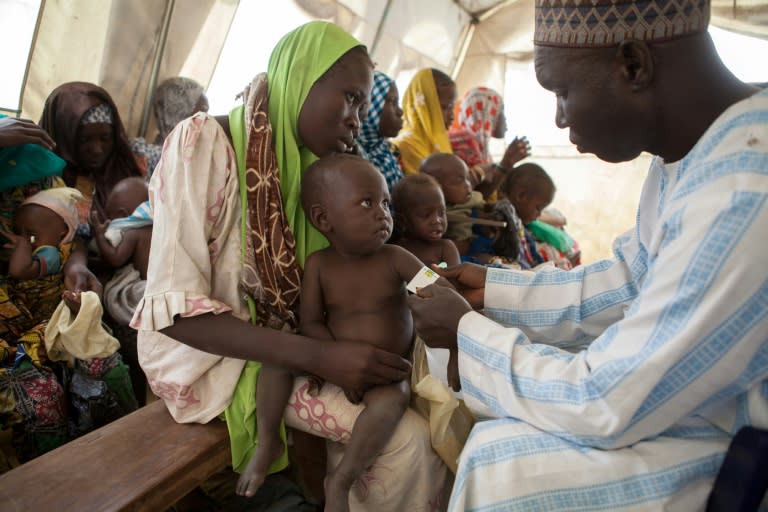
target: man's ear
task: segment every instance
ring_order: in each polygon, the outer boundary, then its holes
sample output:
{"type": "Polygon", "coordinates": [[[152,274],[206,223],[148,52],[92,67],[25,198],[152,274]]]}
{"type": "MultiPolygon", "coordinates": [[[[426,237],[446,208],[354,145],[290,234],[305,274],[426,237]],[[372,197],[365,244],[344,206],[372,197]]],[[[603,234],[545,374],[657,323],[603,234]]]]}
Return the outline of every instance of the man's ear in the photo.
{"type": "Polygon", "coordinates": [[[634,91],[640,90],[649,86],[653,80],[654,70],[654,64],[652,55],[650,50],[645,42],[631,39],[622,41],[619,45],[617,55],[621,68],[622,75],[630,84],[634,91]]]}
{"type": "Polygon", "coordinates": [[[314,226],[322,233],[329,233],[332,229],[328,220],[325,206],[320,204],[313,204],[310,208],[309,216],[312,224],[314,226]]]}

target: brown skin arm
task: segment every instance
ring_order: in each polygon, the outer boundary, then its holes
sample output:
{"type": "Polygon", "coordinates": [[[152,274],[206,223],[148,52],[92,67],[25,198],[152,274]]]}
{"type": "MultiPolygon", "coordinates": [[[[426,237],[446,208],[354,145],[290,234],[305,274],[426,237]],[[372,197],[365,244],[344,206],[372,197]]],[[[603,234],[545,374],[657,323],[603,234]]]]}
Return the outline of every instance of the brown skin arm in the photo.
{"type": "Polygon", "coordinates": [[[12,242],[8,245],[12,247],[13,251],[10,257],[8,272],[10,277],[20,280],[30,280],[39,278],[40,268],[40,262],[33,259],[32,254],[33,250],[29,239],[25,237],[20,236],[8,231],[1,232],[12,242]]]}
{"type": "Polygon", "coordinates": [[[409,362],[398,356],[366,344],[342,341],[317,340],[281,331],[256,326],[227,314],[216,315],[206,314],[187,318],[176,317],[173,325],[161,330],[163,334],[202,351],[240,359],[259,361],[298,370],[316,375],[343,388],[366,389],[370,387],[399,381],[408,377],[411,367],[409,362]]]}
{"type": "Polygon", "coordinates": [[[481,309],[484,305],[484,296],[487,267],[470,263],[463,263],[456,266],[443,269],[433,266],[433,270],[440,275],[448,280],[451,284],[463,297],[468,302],[476,309],[481,309]]]}
{"type": "Polygon", "coordinates": [[[452,288],[436,284],[419,289],[417,293],[408,297],[408,303],[412,311],[415,325],[418,332],[428,346],[435,348],[446,348],[452,351],[457,351],[457,330],[460,319],[468,312],[472,311],[472,307],[452,288]]]}
{"type": "Polygon", "coordinates": [[[37,144],[52,151],[56,144],[47,132],[41,128],[31,120],[7,117],[0,120],[0,148],[15,146],[23,144],[37,144]]]}
{"type": "Polygon", "coordinates": [[[91,215],[92,225],[95,239],[102,257],[109,265],[115,268],[123,267],[132,257],[136,249],[137,239],[133,230],[124,231],[121,243],[114,247],[105,236],[109,221],[103,222],[99,221],[97,212],[93,211],[91,215]]]}
{"type": "Polygon", "coordinates": [[[499,164],[506,171],[502,171],[496,164],[484,164],[480,166],[485,173],[485,180],[477,186],[476,190],[480,191],[486,199],[493,193],[496,192],[506,176],[506,172],[512,170],[515,164],[530,155],[530,143],[524,136],[520,138],[516,138],[508,145],[502,158],[499,164]]]}

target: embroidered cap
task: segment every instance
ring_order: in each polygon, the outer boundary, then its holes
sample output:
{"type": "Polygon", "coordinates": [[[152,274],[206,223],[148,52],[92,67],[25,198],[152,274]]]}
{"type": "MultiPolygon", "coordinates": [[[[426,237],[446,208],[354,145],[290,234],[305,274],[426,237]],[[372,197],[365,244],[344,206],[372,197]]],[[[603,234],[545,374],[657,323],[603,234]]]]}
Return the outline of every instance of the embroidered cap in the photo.
{"type": "Polygon", "coordinates": [[[535,0],[535,26],[534,41],[536,45],[563,47],[603,47],[614,46],[627,39],[647,41],[664,41],[697,34],[706,30],[710,19],[710,0],[535,0]]]}

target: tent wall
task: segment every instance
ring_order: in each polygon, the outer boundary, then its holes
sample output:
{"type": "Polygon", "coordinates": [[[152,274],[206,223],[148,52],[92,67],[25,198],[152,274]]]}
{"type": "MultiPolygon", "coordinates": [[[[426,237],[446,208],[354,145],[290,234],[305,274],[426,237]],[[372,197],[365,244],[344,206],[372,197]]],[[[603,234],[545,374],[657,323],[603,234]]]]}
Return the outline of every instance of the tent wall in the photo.
{"type": "Polygon", "coordinates": [[[29,71],[22,103],[22,118],[39,119],[45,99],[53,88],[68,81],[88,81],[100,84],[113,95],[129,134],[137,134],[150,82],[154,54],[160,43],[163,15],[167,4],[175,7],[171,13],[167,41],[159,68],[158,83],[168,77],[180,75],[187,76],[207,85],[214,71],[219,54],[237,7],[238,0],[158,0],[146,1],[124,0],[47,0],[43,5],[39,30],[30,58],[29,71]]]}

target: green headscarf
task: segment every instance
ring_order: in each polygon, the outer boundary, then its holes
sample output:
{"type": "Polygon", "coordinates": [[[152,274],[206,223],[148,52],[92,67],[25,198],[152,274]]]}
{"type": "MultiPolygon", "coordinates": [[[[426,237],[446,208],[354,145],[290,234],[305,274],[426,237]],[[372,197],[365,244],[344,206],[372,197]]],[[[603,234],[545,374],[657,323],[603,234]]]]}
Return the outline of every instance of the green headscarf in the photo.
{"type": "MultiPolygon", "coordinates": [[[[301,108],[313,84],[342,56],[351,49],[362,44],[333,23],[313,21],[298,28],[284,36],[274,49],[269,61],[267,78],[269,117],[273,132],[273,140],[280,177],[280,185],[285,214],[296,241],[296,259],[302,267],[308,255],[328,245],[327,239],[308,222],[300,204],[301,177],[304,170],[319,157],[300,146],[298,140],[298,120],[301,108]]],[[[240,377],[231,402],[224,414],[230,434],[233,468],[242,473],[254,454],[258,441],[256,426],[256,393],[261,366],[260,362],[248,361],[240,377]]],[[[230,111],[230,129],[240,172],[245,171],[246,136],[243,105],[230,111]]],[[[286,450],[270,467],[270,473],[284,469],[289,464],[286,450]]],[[[285,429],[281,422],[280,435],[285,444],[285,429]]],[[[243,215],[247,214],[245,207],[245,197],[241,195],[243,202],[243,215]]]]}
{"type": "Polygon", "coordinates": [[[298,134],[298,119],[301,108],[312,86],[337,60],[354,47],[361,46],[360,42],[336,25],[323,21],[313,21],[301,26],[283,37],[272,52],[268,66],[268,93],[269,117],[273,132],[275,153],[280,174],[280,185],[285,213],[296,240],[296,257],[302,268],[308,255],[329,245],[326,238],[309,223],[300,204],[301,177],[305,169],[318,158],[306,148],[300,146],[298,134]]]}

